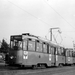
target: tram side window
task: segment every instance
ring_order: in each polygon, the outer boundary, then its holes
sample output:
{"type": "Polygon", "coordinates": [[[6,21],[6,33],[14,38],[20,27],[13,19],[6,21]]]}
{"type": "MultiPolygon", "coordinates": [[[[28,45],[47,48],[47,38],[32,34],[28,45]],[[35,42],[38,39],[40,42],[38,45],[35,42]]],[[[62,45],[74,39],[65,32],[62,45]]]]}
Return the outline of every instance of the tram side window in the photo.
{"type": "Polygon", "coordinates": [[[66,54],[66,56],[69,56],[69,51],[67,49],[66,54]]]}
{"type": "Polygon", "coordinates": [[[49,44],[49,53],[51,53],[51,46],[49,44]]]}
{"type": "Polygon", "coordinates": [[[65,56],[63,55],[65,55],[65,51],[64,48],[61,48],[61,55],[65,56]]]}
{"type": "Polygon", "coordinates": [[[65,57],[65,49],[63,49],[63,54],[65,57]]]}
{"type": "Polygon", "coordinates": [[[54,47],[51,47],[51,54],[55,55],[54,54],[54,47]]]}
{"type": "Polygon", "coordinates": [[[46,53],[47,53],[47,44],[45,43],[43,43],[43,52],[46,53]]]}
{"type": "Polygon", "coordinates": [[[57,53],[59,55],[61,55],[61,50],[59,46],[57,53]]]}
{"type": "Polygon", "coordinates": [[[73,53],[73,58],[74,56],[74,51],[73,53]]]}
{"type": "Polygon", "coordinates": [[[14,42],[12,40],[10,46],[11,44],[11,48],[13,48],[14,44],[14,42]]]}
{"type": "Polygon", "coordinates": [[[73,56],[73,50],[72,52],[72,58],[73,56]]]}
{"type": "Polygon", "coordinates": [[[22,41],[19,41],[18,44],[19,49],[22,49],[22,41]]]}
{"type": "Polygon", "coordinates": [[[75,53],[73,51],[73,57],[75,57],[75,53]]]}
{"type": "Polygon", "coordinates": [[[72,58],[73,56],[73,50],[72,52],[72,58]]]}
{"type": "Polygon", "coordinates": [[[69,51],[69,56],[72,57],[72,51],[69,51]]]}
{"type": "Polygon", "coordinates": [[[73,57],[75,57],[75,52],[73,52],[73,57]]]}
{"type": "Polygon", "coordinates": [[[23,40],[23,50],[27,50],[27,40],[23,40]]]}
{"type": "Polygon", "coordinates": [[[29,39],[28,42],[28,50],[31,51],[35,51],[35,41],[34,41],[31,39],[29,39]]]}
{"type": "Polygon", "coordinates": [[[58,55],[58,48],[56,48],[56,50],[55,54],[58,55]]]}
{"type": "Polygon", "coordinates": [[[41,42],[37,40],[36,43],[36,51],[41,52],[42,52],[42,43],[41,42]]]}

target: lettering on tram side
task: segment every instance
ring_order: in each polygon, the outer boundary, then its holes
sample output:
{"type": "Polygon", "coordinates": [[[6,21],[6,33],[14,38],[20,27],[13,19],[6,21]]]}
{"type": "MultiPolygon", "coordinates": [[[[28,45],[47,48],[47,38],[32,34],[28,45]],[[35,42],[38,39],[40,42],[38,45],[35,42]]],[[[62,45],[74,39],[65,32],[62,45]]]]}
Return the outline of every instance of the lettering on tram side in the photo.
{"type": "Polygon", "coordinates": [[[26,51],[24,51],[23,59],[24,57],[24,59],[28,59],[28,52],[26,51]]]}

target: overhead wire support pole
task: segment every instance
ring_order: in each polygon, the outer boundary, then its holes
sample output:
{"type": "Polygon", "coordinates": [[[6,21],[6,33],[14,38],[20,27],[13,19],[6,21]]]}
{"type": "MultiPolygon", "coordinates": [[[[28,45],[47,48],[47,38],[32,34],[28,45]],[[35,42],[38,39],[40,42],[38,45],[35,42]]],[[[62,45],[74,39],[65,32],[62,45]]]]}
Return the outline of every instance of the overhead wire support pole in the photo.
{"type": "Polygon", "coordinates": [[[50,41],[52,41],[52,30],[55,29],[59,29],[59,27],[55,27],[57,28],[50,28],[50,41]]]}

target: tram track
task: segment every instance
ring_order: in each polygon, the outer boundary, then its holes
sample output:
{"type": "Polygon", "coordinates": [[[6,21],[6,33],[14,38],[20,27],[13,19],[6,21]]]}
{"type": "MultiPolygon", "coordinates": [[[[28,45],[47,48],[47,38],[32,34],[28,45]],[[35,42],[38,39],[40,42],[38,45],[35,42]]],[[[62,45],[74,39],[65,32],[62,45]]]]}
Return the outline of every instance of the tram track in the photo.
{"type": "Polygon", "coordinates": [[[35,75],[39,74],[42,75],[40,74],[45,75],[47,72],[47,74],[50,73],[50,75],[52,74],[64,72],[68,71],[73,70],[75,69],[75,66],[71,66],[61,67],[56,68],[58,67],[48,68],[40,69],[42,68],[37,69],[33,69],[35,70],[28,68],[21,69],[23,68],[20,69],[19,67],[19,69],[15,67],[4,66],[3,70],[2,71],[0,67],[0,75],[31,75],[29,74],[33,75],[37,74],[35,75]]]}

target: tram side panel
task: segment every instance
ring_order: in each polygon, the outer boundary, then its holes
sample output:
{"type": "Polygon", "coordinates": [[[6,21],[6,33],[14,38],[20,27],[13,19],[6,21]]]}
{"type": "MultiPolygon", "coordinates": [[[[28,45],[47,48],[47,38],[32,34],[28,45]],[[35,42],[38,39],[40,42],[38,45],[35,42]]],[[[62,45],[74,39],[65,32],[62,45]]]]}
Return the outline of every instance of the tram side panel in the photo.
{"type": "Polygon", "coordinates": [[[54,55],[50,54],[43,53],[35,52],[30,51],[32,52],[28,51],[28,55],[27,58],[23,59],[23,63],[21,64],[26,65],[44,65],[51,66],[55,66],[55,64],[54,55]],[[26,64],[25,62],[26,60],[26,64]]]}
{"type": "Polygon", "coordinates": [[[46,43],[44,43],[43,44],[41,42],[38,41],[36,41],[36,43],[35,42],[30,40],[29,44],[28,44],[28,52],[27,51],[24,51],[24,54],[26,53],[27,54],[27,56],[23,58],[23,65],[25,65],[25,61],[26,61],[26,65],[37,65],[40,64],[40,65],[54,66],[55,65],[55,55],[54,55],[54,48],[52,47],[52,51],[51,48],[47,46],[47,44],[46,43]],[[51,50],[50,53],[49,52],[48,50],[51,50]],[[33,42],[34,42],[34,43],[33,42]],[[49,49],[48,49],[49,48],[49,49]]]}
{"type": "MultiPolygon", "coordinates": [[[[23,65],[25,65],[25,61],[26,61],[26,65],[33,65],[44,64],[49,63],[47,64],[51,63],[49,61],[49,56],[47,52],[47,44],[44,43],[44,44],[38,40],[39,41],[29,40],[28,41],[27,46],[27,50],[23,49],[26,50],[24,52],[23,61],[23,65]]],[[[24,44],[24,46],[25,46],[25,45],[24,44]]]]}

